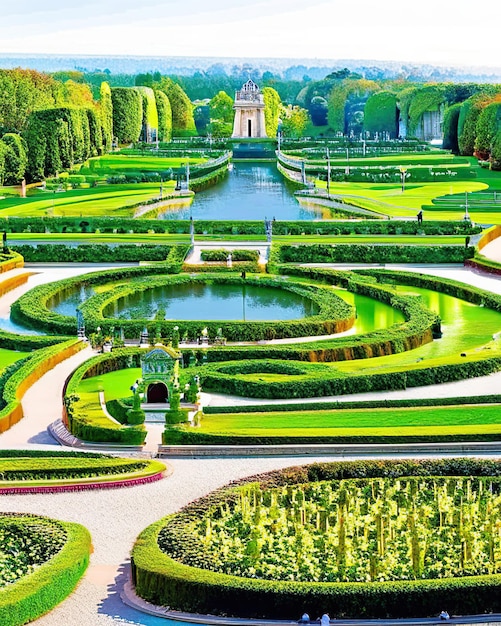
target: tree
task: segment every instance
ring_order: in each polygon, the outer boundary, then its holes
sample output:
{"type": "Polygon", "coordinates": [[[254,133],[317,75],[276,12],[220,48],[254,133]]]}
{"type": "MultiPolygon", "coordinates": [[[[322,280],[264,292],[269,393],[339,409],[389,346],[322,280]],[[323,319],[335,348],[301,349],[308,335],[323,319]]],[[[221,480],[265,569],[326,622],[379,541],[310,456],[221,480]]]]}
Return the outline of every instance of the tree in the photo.
{"type": "Polygon", "coordinates": [[[460,103],[456,103],[448,108],[445,112],[443,124],[443,149],[450,150],[455,154],[459,154],[458,137],[458,122],[462,104],[460,103]]]}
{"type": "Polygon", "coordinates": [[[140,86],[136,88],[142,96],[142,113],[142,128],[141,137],[143,141],[151,142],[153,136],[158,137],[158,114],[155,95],[154,91],[150,87],[140,86]]]}
{"type": "Polygon", "coordinates": [[[0,70],[0,126],[6,132],[22,132],[26,126],[29,115],[34,111],[56,106],[57,83],[51,76],[34,70],[26,70],[17,68],[12,70],[0,70]]]}
{"type": "Polygon", "coordinates": [[[98,115],[101,127],[103,148],[105,152],[111,151],[113,139],[113,106],[110,85],[106,82],[102,82],[100,88],[100,99],[98,109],[98,115]]]}
{"type": "Polygon", "coordinates": [[[143,103],[141,94],[134,88],[121,88],[117,87],[111,89],[112,102],[113,106],[113,132],[120,144],[134,143],[138,141],[140,136],[142,126],[143,114],[143,103]]]}
{"type": "Polygon", "coordinates": [[[8,133],[1,138],[2,150],[4,157],[4,169],[3,184],[10,185],[15,185],[21,182],[25,175],[27,164],[26,144],[18,134],[8,133]]]}
{"type": "MultiPolygon", "coordinates": [[[[326,99],[320,96],[315,96],[311,101],[309,111],[312,122],[314,126],[323,126],[327,124],[327,116],[328,108],[326,99]]],[[[343,120],[344,118],[344,109],[343,111],[343,120]]]]}
{"type": "Polygon", "coordinates": [[[270,87],[266,87],[262,90],[265,107],[264,112],[266,132],[268,137],[275,137],[277,133],[279,120],[280,97],[276,90],[270,87]]]}
{"type": "Polygon", "coordinates": [[[193,116],[193,108],[191,102],[186,94],[181,87],[169,78],[163,78],[158,85],[158,88],[165,93],[171,105],[172,117],[172,126],[173,134],[188,135],[196,135],[196,128],[193,116]]]}
{"type": "Polygon", "coordinates": [[[282,121],[282,132],[285,137],[298,138],[304,134],[304,130],[308,122],[308,113],[306,109],[296,106],[289,105],[286,107],[282,105],[280,108],[280,117],[282,121]]]}
{"type": "Polygon", "coordinates": [[[209,101],[210,113],[210,117],[211,121],[217,120],[231,124],[233,123],[234,113],[233,107],[234,103],[233,99],[224,91],[220,91],[209,101]]]}
{"type": "Polygon", "coordinates": [[[365,105],[364,112],[364,130],[374,134],[375,133],[388,132],[392,138],[396,137],[398,132],[397,123],[397,115],[396,94],[386,91],[382,91],[373,94],[369,97],[365,105]]]}
{"type": "Polygon", "coordinates": [[[172,140],[172,112],[169,100],[165,93],[157,89],[154,90],[158,116],[158,128],[159,140],[167,142],[172,140]]]}
{"type": "Polygon", "coordinates": [[[497,171],[501,171],[501,130],[499,130],[493,140],[491,152],[491,169],[497,171]]]}
{"type": "Polygon", "coordinates": [[[501,126],[501,101],[497,100],[489,104],[481,111],[476,124],[476,134],[474,147],[476,156],[480,159],[485,160],[489,159],[493,142],[498,130],[501,126]]]}

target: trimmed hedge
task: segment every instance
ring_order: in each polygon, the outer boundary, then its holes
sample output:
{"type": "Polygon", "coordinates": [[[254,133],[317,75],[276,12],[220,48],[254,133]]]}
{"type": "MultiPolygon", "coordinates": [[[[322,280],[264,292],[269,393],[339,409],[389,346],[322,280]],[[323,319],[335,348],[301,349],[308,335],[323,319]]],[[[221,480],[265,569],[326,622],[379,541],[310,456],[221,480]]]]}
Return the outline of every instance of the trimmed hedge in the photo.
{"type": "MultiPolygon", "coordinates": [[[[133,548],[131,561],[133,582],[139,595],[150,602],[178,610],[196,613],[231,615],[248,618],[295,619],[305,611],[317,611],[320,606],[332,616],[355,618],[402,618],[422,615],[435,616],[443,609],[444,596],[447,598],[447,609],[452,614],[474,614],[501,611],[501,597],[499,593],[501,575],[425,580],[360,583],[303,583],[254,579],[232,576],[184,565],[173,560],[159,548],[158,537],[163,528],[174,516],[169,516],[146,528],[139,536],[133,548]]],[[[402,478],[409,476],[501,476],[501,464],[497,461],[482,461],[470,459],[447,459],[420,461],[401,460],[395,461],[366,461],[317,464],[286,469],[237,481],[236,486],[257,482],[263,487],[353,478],[385,477],[402,478]]],[[[221,489],[187,506],[176,516],[193,517],[236,496],[234,485],[221,489]]]]}
{"type": "Polygon", "coordinates": [[[83,285],[98,285],[113,281],[128,280],[135,277],[152,275],[160,273],[170,274],[179,273],[188,248],[187,246],[172,246],[165,263],[151,265],[119,268],[112,270],[100,271],[43,285],[36,287],[25,294],[14,303],[11,308],[11,319],[21,325],[51,333],[73,334],[76,329],[76,321],[72,318],[56,314],[48,310],[47,305],[48,301],[60,291],[77,288],[83,285]]]}
{"type": "Polygon", "coordinates": [[[99,272],[34,288],[14,303],[11,310],[11,318],[31,327],[63,333],[71,333],[76,326],[73,317],[60,315],[48,310],[47,306],[50,299],[60,291],[81,285],[100,284],[124,278],[132,279],[125,284],[91,297],[80,307],[85,318],[87,332],[95,331],[98,326],[106,333],[111,326],[124,328],[125,337],[138,337],[145,326],[153,337],[159,329],[164,337],[171,336],[174,326],[178,326],[180,335],[188,334],[189,338],[196,339],[202,328],[207,327],[210,339],[216,337],[219,328],[223,329],[224,336],[231,340],[258,340],[279,337],[291,337],[329,334],[346,330],[352,326],[355,318],[354,308],[337,296],[318,286],[289,282],[274,278],[241,278],[237,276],[192,276],[185,275],[173,277],[153,275],[167,268],[168,264],[99,272]],[[278,288],[297,293],[316,302],[320,309],[319,314],[297,320],[274,322],[206,321],[202,320],[190,321],[149,320],[145,319],[129,320],[104,317],[103,310],[119,298],[134,292],[142,292],[157,286],[180,283],[204,283],[208,281],[218,284],[242,284],[278,288]]]}
{"type": "MultiPolygon", "coordinates": [[[[51,610],[71,593],[87,568],[89,561],[91,549],[91,539],[88,530],[79,524],[64,522],[57,522],[64,530],[66,534],[66,539],[64,547],[48,561],[39,567],[31,574],[23,577],[18,581],[0,590],[0,626],[18,626],[34,620],[51,610]]],[[[16,520],[32,523],[40,519],[48,519],[25,515],[16,516],[16,520]]]]}
{"type": "Polygon", "coordinates": [[[232,261],[252,261],[257,262],[260,256],[259,251],[255,250],[235,249],[230,251],[226,249],[214,249],[210,250],[202,250],[201,255],[201,260],[208,262],[226,262],[231,251],[232,261]]]}
{"type": "Polygon", "coordinates": [[[27,389],[36,381],[56,365],[85,347],[85,343],[75,339],[70,340],[40,349],[32,355],[13,364],[5,369],[0,378],[1,402],[2,407],[0,411],[0,433],[6,431],[24,416],[21,400],[27,389]]]}
{"type": "Polygon", "coordinates": [[[365,244],[315,244],[311,245],[299,244],[297,245],[280,245],[278,255],[279,262],[286,263],[419,263],[463,263],[465,259],[473,257],[475,248],[469,247],[452,245],[430,246],[415,245],[365,244]]]}
{"type": "Polygon", "coordinates": [[[490,395],[486,396],[476,396],[441,398],[432,398],[392,400],[385,399],[381,400],[351,401],[288,403],[284,404],[248,405],[218,406],[212,405],[203,407],[203,414],[218,414],[276,412],[319,410],[367,409],[372,408],[396,408],[409,407],[470,405],[481,404],[501,404],[501,395],[490,395]]]}
{"type": "Polygon", "coordinates": [[[6,252],[0,253],[0,273],[8,272],[13,269],[20,268],[24,266],[24,260],[21,254],[15,251],[9,250],[6,252]]]}
{"type": "MultiPolygon", "coordinates": [[[[483,227],[463,221],[424,221],[421,225],[415,220],[410,221],[396,220],[350,220],[346,221],[273,221],[273,234],[278,235],[300,235],[304,234],[323,235],[377,234],[390,235],[394,234],[399,235],[416,234],[423,232],[428,235],[468,235],[480,233],[483,227]]],[[[0,217],[0,230],[8,233],[29,232],[37,233],[64,232],[94,232],[98,230],[102,233],[147,233],[152,230],[156,233],[190,234],[190,220],[166,220],[136,219],[124,217],[88,216],[83,222],[81,217],[0,217]]],[[[244,221],[194,220],[195,234],[221,234],[225,235],[238,234],[254,234],[265,235],[263,221],[244,221]]]]}
{"type": "Polygon", "coordinates": [[[76,246],[68,246],[64,244],[42,244],[34,245],[25,244],[13,246],[13,250],[21,254],[26,262],[47,262],[110,263],[152,261],[165,261],[173,246],[143,244],[139,245],[131,244],[110,245],[104,244],[83,244],[76,246]]]}
{"type": "Polygon", "coordinates": [[[203,389],[228,394],[246,397],[269,398],[300,398],[330,396],[386,390],[396,390],[455,381],[487,375],[501,369],[501,356],[477,355],[475,357],[458,362],[444,365],[430,366],[403,371],[355,375],[338,374],[329,370],[322,374],[315,372],[308,376],[296,377],[292,380],[272,381],[247,380],[208,368],[200,370],[200,380],[203,389]]]}

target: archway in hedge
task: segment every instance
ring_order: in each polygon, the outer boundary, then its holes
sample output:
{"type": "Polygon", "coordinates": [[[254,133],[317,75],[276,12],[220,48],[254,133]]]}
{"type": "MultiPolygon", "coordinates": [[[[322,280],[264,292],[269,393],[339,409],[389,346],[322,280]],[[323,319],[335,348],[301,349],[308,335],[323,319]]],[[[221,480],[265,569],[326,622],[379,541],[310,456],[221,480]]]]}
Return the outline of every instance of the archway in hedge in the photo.
{"type": "Polygon", "coordinates": [[[168,399],[168,389],[165,383],[160,382],[156,382],[149,385],[147,390],[146,397],[147,403],[167,403],[168,399]]]}

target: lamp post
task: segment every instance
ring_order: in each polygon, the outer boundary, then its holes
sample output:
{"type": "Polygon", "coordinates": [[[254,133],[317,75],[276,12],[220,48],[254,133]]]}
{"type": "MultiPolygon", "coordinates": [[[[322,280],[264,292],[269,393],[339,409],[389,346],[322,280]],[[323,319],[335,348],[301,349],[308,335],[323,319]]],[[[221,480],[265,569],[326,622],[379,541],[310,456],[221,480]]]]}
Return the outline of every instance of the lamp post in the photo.
{"type": "Polygon", "coordinates": [[[326,150],[327,162],[327,194],[329,200],[330,198],[330,181],[331,173],[330,156],[330,152],[328,146],[326,150]]]}
{"type": "Polygon", "coordinates": [[[347,147],[346,150],[346,156],[347,164],[345,170],[345,174],[349,176],[350,174],[349,155],[349,147],[347,147]]]}
{"type": "Polygon", "coordinates": [[[470,218],[468,208],[468,192],[465,192],[465,204],[464,206],[465,210],[464,221],[470,221],[470,218]]]}
{"type": "Polygon", "coordinates": [[[402,166],[399,167],[399,168],[401,176],[401,189],[403,193],[405,190],[405,180],[407,176],[407,168],[402,166]]]}

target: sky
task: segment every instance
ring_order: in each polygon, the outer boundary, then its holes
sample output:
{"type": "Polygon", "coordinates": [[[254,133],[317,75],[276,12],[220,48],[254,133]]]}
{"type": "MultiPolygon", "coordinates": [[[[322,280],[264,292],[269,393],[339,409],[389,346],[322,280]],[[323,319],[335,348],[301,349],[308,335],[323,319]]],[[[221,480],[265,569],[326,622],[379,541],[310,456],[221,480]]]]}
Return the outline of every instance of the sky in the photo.
{"type": "Polygon", "coordinates": [[[80,0],[76,2],[65,0],[0,0],[2,31],[0,53],[91,55],[233,57],[390,60],[439,65],[500,67],[499,27],[501,12],[501,0],[483,0],[477,3],[464,0],[294,0],[80,0]]]}

